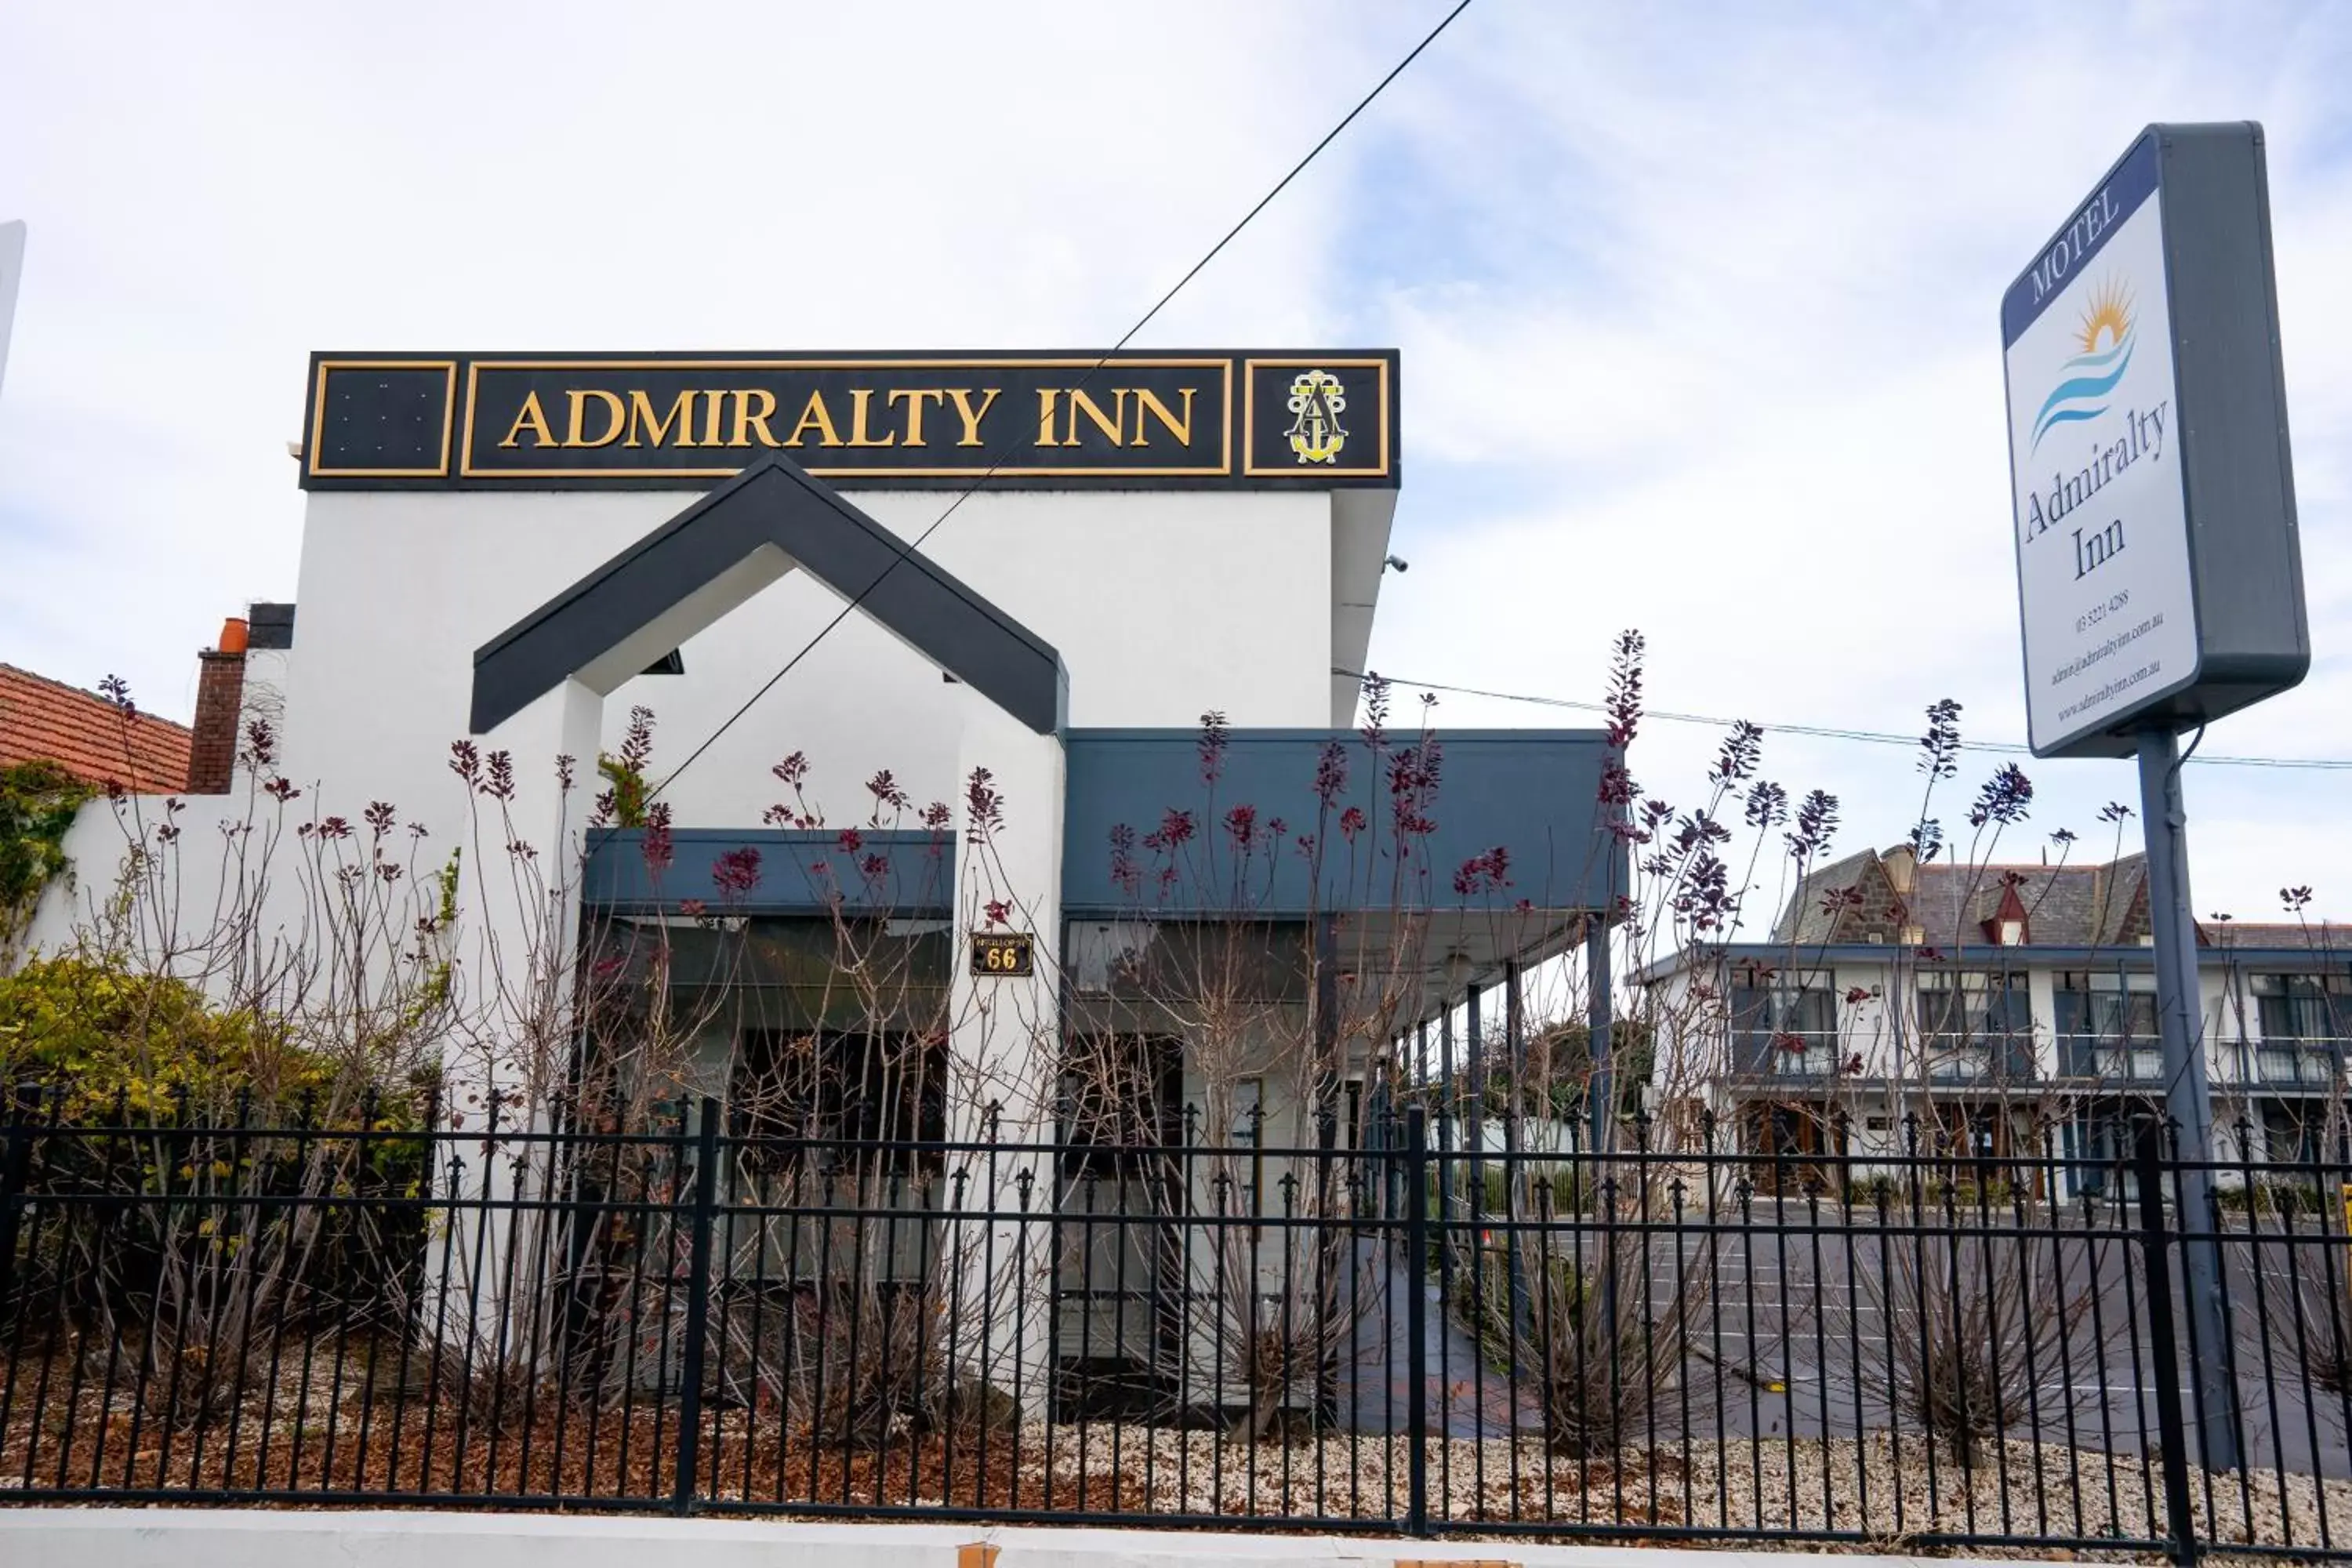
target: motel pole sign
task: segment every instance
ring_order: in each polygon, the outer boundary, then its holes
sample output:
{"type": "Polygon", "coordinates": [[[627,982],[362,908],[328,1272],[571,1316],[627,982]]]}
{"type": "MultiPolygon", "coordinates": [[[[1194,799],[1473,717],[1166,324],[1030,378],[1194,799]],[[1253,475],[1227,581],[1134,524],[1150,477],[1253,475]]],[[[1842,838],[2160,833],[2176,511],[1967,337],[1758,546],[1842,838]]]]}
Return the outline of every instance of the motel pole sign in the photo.
{"type": "MultiPolygon", "coordinates": [[[[2308,668],[2309,650],[2288,446],[2262,130],[2245,123],[2149,126],[2008,289],[2001,308],[2029,739],[2037,757],[2138,757],[2168,1116],[2178,1127],[2182,1227],[2210,1231],[2210,1111],[2186,852],[2178,735],[2296,684],[2308,668]]],[[[2209,1236],[2183,1246],[2203,1462],[2232,1467],[2240,1451],[2216,1240],[2209,1236]]]]}

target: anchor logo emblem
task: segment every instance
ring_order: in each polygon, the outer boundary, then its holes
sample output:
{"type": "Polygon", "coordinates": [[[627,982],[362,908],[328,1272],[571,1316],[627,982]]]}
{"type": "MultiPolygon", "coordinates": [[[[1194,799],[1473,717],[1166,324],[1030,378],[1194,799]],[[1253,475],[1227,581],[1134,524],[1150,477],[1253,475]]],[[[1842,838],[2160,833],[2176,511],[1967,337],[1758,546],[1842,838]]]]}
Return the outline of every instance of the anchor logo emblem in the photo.
{"type": "Polygon", "coordinates": [[[1344,390],[1338,377],[1328,371],[1318,369],[1300,374],[1292,381],[1287,406],[1295,417],[1287,432],[1288,442],[1299,463],[1336,463],[1349,434],[1338,417],[1348,406],[1344,390]]]}

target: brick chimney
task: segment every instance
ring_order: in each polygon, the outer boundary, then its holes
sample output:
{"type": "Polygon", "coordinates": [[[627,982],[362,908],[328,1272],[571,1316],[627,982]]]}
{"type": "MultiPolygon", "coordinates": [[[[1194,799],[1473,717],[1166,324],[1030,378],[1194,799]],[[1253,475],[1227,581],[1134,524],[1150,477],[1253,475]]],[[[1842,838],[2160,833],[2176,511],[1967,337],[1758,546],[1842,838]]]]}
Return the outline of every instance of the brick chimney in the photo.
{"type": "Polygon", "coordinates": [[[222,795],[231,789],[237,751],[239,721],[243,704],[247,625],[243,618],[231,617],[225,621],[216,648],[200,651],[199,682],[194,720],[187,790],[190,795],[222,795]]]}

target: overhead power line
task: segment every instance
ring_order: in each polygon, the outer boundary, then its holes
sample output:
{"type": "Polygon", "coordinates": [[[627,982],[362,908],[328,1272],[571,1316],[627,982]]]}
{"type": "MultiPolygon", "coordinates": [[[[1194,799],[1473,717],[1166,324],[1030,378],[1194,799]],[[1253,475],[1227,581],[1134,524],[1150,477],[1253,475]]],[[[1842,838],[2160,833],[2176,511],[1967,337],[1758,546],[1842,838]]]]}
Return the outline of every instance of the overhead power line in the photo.
{"type": "MultiPolygon", "coordinates": [[[[1460,0],[1263,196],[1087,368],[1076,384],[1081,391],[1202,271],[1467,9],[1472,0],[1460,0]]],[[[947,507],[869,583],[650,792],[648,801],[659,795],[863,604],[888,575],[919,550],[968,500],[1015,455],[1016,447],[1010,447],[993,458],[981,476],[957,492],[947,507]]]]}
{"type": "MultiPolygon", "coordinates": [[[[1391,687],[1470,696],[1594,713],[1606,712],[1605,705],[1593,701],[1504,691],[1381,675],[1391,687]]],[[[1767,732],[1911,747],[1920,745],[1919,736],[1849,728],[1793,723],[1759,722],[1758,727],[1767,732]]],[[[2352,759],[2287,758],[2199,754],[2188,760],[2195,765],[2259,767],[2323,771],[2352,771],[2352,759]]],[[[1730,718],[1644,709],[1643,718],[1728,729],[1736,721],[1730,718]]],[[[2030,747],[2015,742],[1962,741],[1961,750],[1995,754],[2030,756],[2030,747]]],[[[1362,681],[1370,673],[1333,666],[1331,674],[1362,681]]]]}

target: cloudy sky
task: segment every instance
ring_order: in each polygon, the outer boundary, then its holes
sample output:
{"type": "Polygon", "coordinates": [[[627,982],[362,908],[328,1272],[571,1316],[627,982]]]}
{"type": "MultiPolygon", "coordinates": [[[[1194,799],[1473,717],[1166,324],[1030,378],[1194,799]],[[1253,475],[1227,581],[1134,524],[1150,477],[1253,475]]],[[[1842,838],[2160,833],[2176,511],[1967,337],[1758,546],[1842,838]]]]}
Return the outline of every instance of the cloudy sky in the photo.
{"type": "MultiPolygon", "coordinates": [[[[1403,353],[1407,478],[1372,663],[1410,679],[1589,701],[1619,627],[1647,633],[1652,701],[1662,710],[1913,733],[1935,698],[1958,698],[1974,740],[2022,739],[1997,302],[2004,285],[2146,121],[2256,118],[2265,123],[2315,667],[2303,688],[2212,730],[2218,755],[2352,759],[2352,10],[2317,5],[1640,5],[1483,0],[1139,341],[1145,345],[1397,345],[1403,353]]],[[[0,658],[86,685],[119,671],[157,711],[188,714],[195,650],[247,600],[292,595],[301,510],[290,459],[310,349],[1074,347],[1111,341],[1435,21],[1438,0],[1360,5],[504,5],[412,2],[399,6],[19,5],[0,8],[0,216],[31,221],[26,272],[0,411],[0,658]]],[[[2199,909],[2263,918],[2289,882],[2352,917],[2352,773],[2200,764],[2188,778],[2199,909]]],[[[1906,749],[1773,735],[1767,771],[1844,800],[1843,846],[1899,839],[1917,807],[1906,749]]],[[[2041,795],[2018,856],[2136,788],[2123,763],[2029,764],[2041,795]]],[[[1713,731],[1654,723],[1636,762],[1654,794],[1696,795],[1713,731]]],[[[1444,723],[1575,723],[1575,712],[1448,694],[1444,723]]]]}

